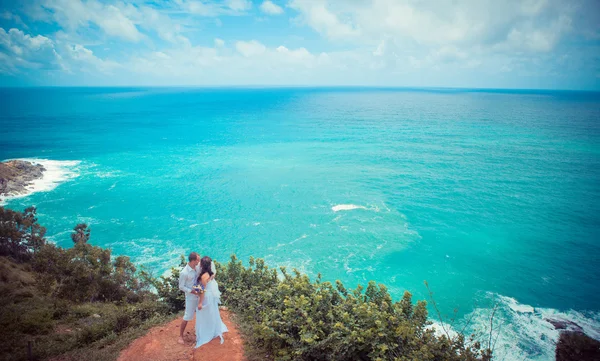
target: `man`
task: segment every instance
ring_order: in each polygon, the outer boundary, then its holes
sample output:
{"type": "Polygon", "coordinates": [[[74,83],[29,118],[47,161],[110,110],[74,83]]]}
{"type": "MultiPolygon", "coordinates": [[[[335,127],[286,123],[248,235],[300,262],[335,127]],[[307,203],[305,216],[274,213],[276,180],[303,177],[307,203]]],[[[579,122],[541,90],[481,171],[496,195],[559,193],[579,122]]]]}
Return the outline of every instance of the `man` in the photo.
{"type": "Polygon", "coordinates": [[[195,252],[191,252],[188,257],[188,263],[180,273],[179,282],[179,289],[185,293],[185,311],[180,328],[180,336],[178,340],[178,344],[185,344],[183,336],[187,323],[193,319],[198,303],[198,293],[192,289],[197,278],[197,273],[199,269],[200,256],[195,252]]]}

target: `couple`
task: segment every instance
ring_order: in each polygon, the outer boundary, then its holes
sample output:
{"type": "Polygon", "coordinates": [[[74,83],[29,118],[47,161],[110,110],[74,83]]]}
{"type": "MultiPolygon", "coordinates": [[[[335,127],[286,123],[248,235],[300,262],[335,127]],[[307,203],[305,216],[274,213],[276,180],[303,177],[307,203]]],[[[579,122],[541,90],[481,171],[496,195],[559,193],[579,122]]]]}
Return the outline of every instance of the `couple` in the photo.
{"type": "Polygon", "coordinates": [[[195,327],[196,339],[196,348],[197,348],[207,343],[217,336],[224,342],[223,333],[228,331],[227,327],[222,321],[219,312],[218,305],[220,302],[220,293],[217,282],[214,278],[217,273],[210,257],[205,256],[201,259],[195,251],[189,254],[188,263],[180,273],[179,284],[179,289],[185,293],[185,312],[180,328],[180,336],[177,343],[185,344],[183,336],[187,323],[193,319],[196,312],[196,323],[195,327]]]}

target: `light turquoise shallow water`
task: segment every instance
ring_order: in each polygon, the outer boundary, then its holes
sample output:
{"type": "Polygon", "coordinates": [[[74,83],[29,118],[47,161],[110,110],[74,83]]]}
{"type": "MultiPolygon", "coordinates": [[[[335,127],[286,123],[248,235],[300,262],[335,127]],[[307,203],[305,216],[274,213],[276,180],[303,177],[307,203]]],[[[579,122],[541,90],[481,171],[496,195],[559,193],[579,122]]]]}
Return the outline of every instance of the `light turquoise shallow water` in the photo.
{"type": "Polygon", "coordinates": [[[21,209],[34,203],[38,208],[41,223],[47,226],[51,240],[70,247],[69,232],[77,222],[86,222],[92,227],[92,242],[129,256],[160,274],[176,263],[180,254],[195,250],[224,262],[232,252],[245,260],[251,255],[264,258],[270,266],[286,265],[329,280],[341,279],[349,288],[373,280],[386,284],[396,299],[406,288],[421,299],[427,296],[423,281],[427,279],[444,314],[459,307],[459,321],[475,312],[473,330],[483,330],[493,302],[501,304],[498,322],[503,323],[497,348],[507,359],[551,359],[556,332],[542,318],[551,316],[574,319],[595,337],[600,337],[600,217],[600,95],[596,93],[523,92],[386,89],[186,89],[53,88],[0,90],[1,121],[0,158],[31,158],[74,162],[46,163],[58,168],[48,177],[64,178],[54,189],[7,201],[10,208],[21,209]]]}

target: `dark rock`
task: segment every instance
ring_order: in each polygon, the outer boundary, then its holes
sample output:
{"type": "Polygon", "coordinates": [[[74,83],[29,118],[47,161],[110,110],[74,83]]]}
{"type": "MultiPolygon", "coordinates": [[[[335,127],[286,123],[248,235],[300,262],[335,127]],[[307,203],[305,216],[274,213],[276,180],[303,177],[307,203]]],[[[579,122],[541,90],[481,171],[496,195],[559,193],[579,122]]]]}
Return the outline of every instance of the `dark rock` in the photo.
{"type": "Polygon", "coordinates": [[[0,163],[0,201],[3,196],[17,195],[29,192],[26,187],[30,185],[32,181],[43,177],[43,173],[45,169],[42,165],[20,160],[14,160],[0,163]]]}
{"type": "Polygon", "coordinates": [[[555,351],[556,361],[600,361],[600,341],[595,340],[586,335],[582,332],[572,331],[561,331],[559,339],[555,351]]]}
{"type": "Polygon", "coordinates": [[[551,324],[558,330],[564,330],[578,332],[583,332],[583,329],[578,324],[574,322],[569,320],[559,319],[551,319],[547,318],[544,320],[548,322],[551,324]]]}

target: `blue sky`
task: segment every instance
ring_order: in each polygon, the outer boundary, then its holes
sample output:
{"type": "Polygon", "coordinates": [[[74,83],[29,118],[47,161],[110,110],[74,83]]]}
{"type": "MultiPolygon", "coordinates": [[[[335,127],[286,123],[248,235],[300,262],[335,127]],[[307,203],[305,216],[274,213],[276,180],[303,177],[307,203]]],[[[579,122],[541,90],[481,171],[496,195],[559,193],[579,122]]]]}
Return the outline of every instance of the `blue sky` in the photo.
{"type": "Polygon", "coordinates": [[[13,1],[0,0],[0,86],[55,85],[97,86],[329,85],[575,89],[600,90],[600,2],[596,0],[430,0],[258,0],[156,0],[152,1],[48,0],[13,1]]]}

